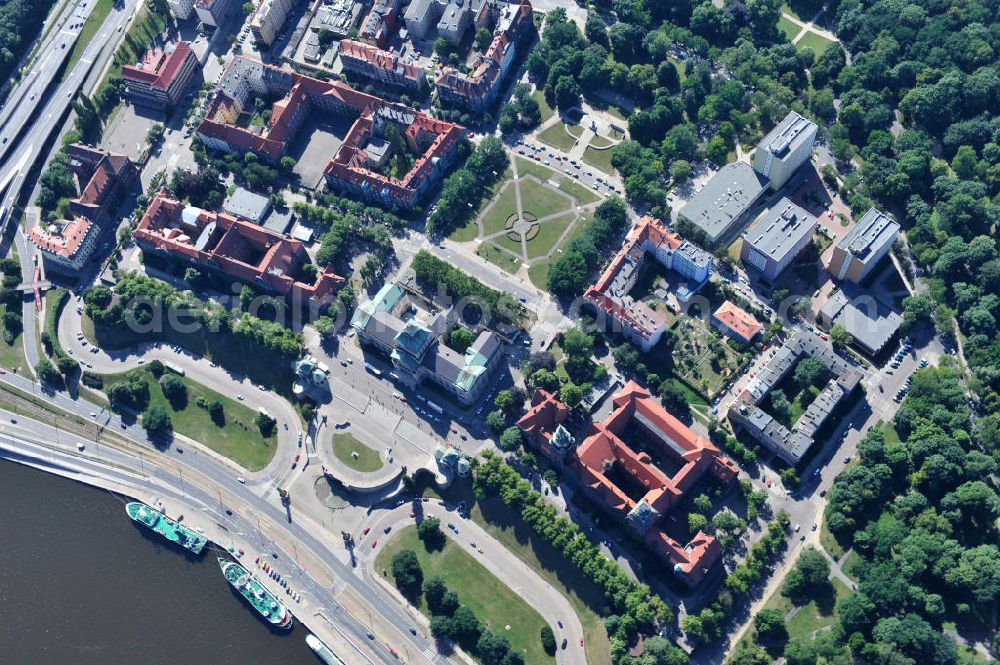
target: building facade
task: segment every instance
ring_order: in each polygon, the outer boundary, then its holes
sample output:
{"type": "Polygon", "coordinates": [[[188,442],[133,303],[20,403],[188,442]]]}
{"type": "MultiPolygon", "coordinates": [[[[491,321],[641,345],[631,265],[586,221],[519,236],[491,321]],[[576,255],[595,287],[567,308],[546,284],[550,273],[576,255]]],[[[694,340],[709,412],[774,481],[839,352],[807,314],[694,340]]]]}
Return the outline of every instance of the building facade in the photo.
{"type": "Polygon", "coordinates": [[[340,42],[338,54],[345,71],[364,78],[414,94],[418,94],[427,87],[426,74],[423,68],[405,62],[393,52],[382,50],[372,45],[354,40],[344,40],[340,42]]]}
{"type": "Polygon", "coordinates": [[[793,203],[787,197],[781,199],[775,206],[744,232],[740,256],[742,263],[756,270],[767,279],[773,282],[794,260],[811,241],[818,221],[815,217],[799,206],[793,203]]]}
{"type": "MultiPolygon", "coordinates": [[[[442,104],[462,108],[472,112],[482,112],[493,106],[505,81],[534,29],[532,18],[532,6],[528,0],[522,0],[516,3],[503,3],[497,16],[493,40],[485,53],[479,57],[468,74],[446,66],[436,84],[436,91],[442,104]]],[[[486,4],[483,11],[489,11],[493,5],[486,4]]]]}
{"type": "Polygon", "coordinates": [[[818,129],[817,125],[795,112],[791,112],[758,144],[753,161],[754,169],[768,180],[771,189],[776,190],[783,186],[800,167],[810,159],[812,149],[818,129]]]}
{"type": "Polygon", "coordinates": [[[61,227],[53,225],[46,230],[36,226],[31,228],[26,236],[41,254],[46,265],[60,272],[70,274],[79,272],[88,261],[96,248],[101,229],[87,218],[76,217],[61,227]]]}
{"type": "Polygon", "coordinates": [[[232,15],[242,6],[239,0],[194,0],[194,9],[200,22],[205,26],[216,28],[224,22],[226,18],[232,15]]]}
{"type": "Polygon", "coordinates": [[[263,0],[257,8],[249,21],[249,28],[254,37],[255,43],[259,46],[269,47],[281,31],[288,15],[294,6],[293,0],[263,0]]]}
{"type": "Polygon", "coordinates": [[[740,308],[727,299],[712,315],[712,324],[726,335],[744,344],[750,344],[762,332],[762,326],[753,315],[740,308]]]}
{"type": "Polygon", "coordinates": [[[900,225],[878,209],[872,208],[866,212],[834,246],[828,271],[838,279],[856,283],[862,282],[889,251],[900,229],[900,225]]]}
{"type": "Polygon", "coordinates": [[[173,49],[168,51],[157,48],[150,49],[144,56],[142,62],[137,65],[126,65],[122,67],[122,77],[126,86],[126,97],[134,104],[154,107],[162,110],[180,103],[185,92],[196,75],[200,75],[201,68],[197,57],[187,42],[181,41],[174,45],[173,49]]]}
{"type": "Polygon", "coordinates": [[[168,7],[175,17],[179,20],[188,20],[195,16],[194,0],[167,0],[168,7]]]}

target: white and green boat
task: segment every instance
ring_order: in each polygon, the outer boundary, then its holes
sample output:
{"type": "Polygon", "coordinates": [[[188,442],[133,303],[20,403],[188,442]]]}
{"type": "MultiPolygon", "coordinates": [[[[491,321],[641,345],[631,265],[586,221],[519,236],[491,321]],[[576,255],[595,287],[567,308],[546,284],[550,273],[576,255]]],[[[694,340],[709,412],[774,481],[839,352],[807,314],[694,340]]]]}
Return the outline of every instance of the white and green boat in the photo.
{"type": "Polygon", "coordinates": [[[323,642],[313,634],[308,634],[305,639],[307,644],[316,654],[322,661],[328,665],[346,665],[346,663],[340,658],[323,642]]]}
{"type": "Polygon", "coordinates": [[[161,512],[141,502],[129,502],[126,507],[127,513],[132,520],[144,526],[162,536],[168,540],[196,554],[200,554],[207,542],[207,539],[177,522],[169,518],[161,512]]]}
{"type": "Polygon", "coordinates": [[[254,608],[268,623],[278,628],[287,629],[291,628],[293,621],[292,616],[288,609],[257,580],[250,572],[237,562],[220,557],[218,561],[227,580],[254,608]]]}

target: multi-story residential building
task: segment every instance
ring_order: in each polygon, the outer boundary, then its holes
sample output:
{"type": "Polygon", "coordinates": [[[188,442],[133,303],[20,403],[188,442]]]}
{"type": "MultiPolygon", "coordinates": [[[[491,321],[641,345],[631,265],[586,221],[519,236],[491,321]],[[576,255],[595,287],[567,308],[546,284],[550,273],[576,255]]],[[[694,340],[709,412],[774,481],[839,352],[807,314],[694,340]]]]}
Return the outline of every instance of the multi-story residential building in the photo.
{"type": "Polygon", "coordinates": [[[314,275],[306,276],[302,267],[312,262],[302,242],[275,233],[265,228],[225,213],[216,213],[186,205],[172,196],[168,190],[162,188],[154,197],[133,233],[133,239],[144,252],[173,258],[248,284],[260,290],[303,303],[311,302],[322,307],[331,301],[344,282],[328,265],[314,275]]]}
{"type": "Polygon", "coordinates": [[[401,0],[374,0],[371,10],[363,20],[358,35],[358,40],[372,44],[381,49],[385,49],[391,36],[396,32],[401,0]]]}
{"type": "Polygon", "coordinates": [[[249,22],[249,27],[254,37],[255,43],[259,46],[269,47],[281,31],[286,19],[294,4],[293,0],[263,0],[253,14],[249,22]]]}
{"type": "Polygon", "coordinates": [[[797,329],[774,355],[760,368],[728,410],[728,417],[733,426],[749,434],[753,439],[773,452],[790,465],[797,465],[812,446],[817,432],[835,411],[839,404],[853,392],[861,381],[862,375],[857,367],[835,353],[831,346],[812,331],[797,329]],[[800,359],[808,356],[821,359],[827,366],[832,377],[790,429],[762,408],[769,394],[794,370],[800,359]]]}
{"type": "Polygon", "coordinates": [[[362,343],[375,348],[390,358],[394,368],[393,378],[413,389],[426,380],[434,383],[463,405],[473,404],[480,399],[488,388],[489,381],[503,357],[502,342],[496,334],[488,330],[481,331],[465,352],[460,353],[446,346],[440,338],[450,330],[450,312],[429,312],[423,309],[425,303],[416,301],[415,297],[396,284],[387,284],[370,300],[363,302],[355,311],[351,323],[362,343]]]}
{"type": "Polygon", "coordinates": [[[750,344],[760,333],[763,328],[753,315],[740,308],[727,299],[712,315],[712,324],[725,334],[744,344],[750,344]]]}
{"type": "Polygon", "coordinates": [[[689,223],[698,229],[706,246],[711,248],[724,243],[741,231],[748,218],[747,212],[761,197],[766,190],[767,182],[748,163],[737,161],[723,166],[688,202],[678,213],[679,219],[689,223]]]}
{"type": "Polygon", "coordinates": [[[345,71],[377,82],[383,85],[390,86],[412,93],[419,93],[427,87],[426,75],[423,68],[405,62],[393,52],[383,50],[369,44],[353,40],[342,40],[339,46],[339,56],[345,71]]]}
{"type": "Polygon", "coordinates": [[[799,206],[793,203],[787,197],[782,199],[744,232],[740,256],[744,264],[757,270],[767,279],[773,282],[811,241],[818,221],[815,217],[799,206]]]}
{"type": "Polygon", "coordinates": [[[178,20],[187,20],[192,18],[195,14],[194,0],[167,0],[168,7],[178,20]]]}
{"type": "Polygon", "coordinates": [[[637,281],[647,255],[651,254],[662,265],[678,274],[686,283],[678,287],[676,294],[680,302],[685,303],[707,282],[712,272],[713,260],[711,255],[668,229],[660,220],[647,216],[638,221],[626,238],[624,245],[595,284],[587,289],[583,299],[597,311],[602,323],[611,326],[646,352],[658,343],[666,328],[667,316],[653,309],[640,299],[632,298],[629,293],[637,281]]]}
{"type": "Polygon", "coordinates": [[[175,44],[172,49],[152,48],[144,54],[142,62],[136,65],[123,65],[121,74],[126,86],[126,98],[134,104],[150,106],[163,110],[170,106],[176,106],[181,100],[186,90],[195,76],[200,75],[201,69],[198,59],[188,43],[182,41],[175,44]]]}
{"type": "Polygon", "coordinates": [[[631,380],[612,400],[613,410],[604,421],[592,423],[582,439],[571,433],[570,410],[551,393],[541,390],[536,392],[530,410],[517,422],[528,442],[559,466],[570,471],[569,475],[597,504],[635,530],[655,553],[671,565],[675,574],[691,586],[700,582],[721,554],[721,548],[714,537],[700,532],[685,545],[670,537],[661,526],[662,519],[670,513],[710,474],[726,485],[738,476],[738,467],[705,438],[696,434],[673,416],[646,390],[631,380]]]}
{"type": "Polygon", "coordinates": [[[444,4],[438,0],[412,0],[405,12],[403,19],[407,29],[411,36],[420,39],[428,39],[433,36],[438,21],[444,9],[444,4]]]}
{"type": "MultiPolygon", "coordinates": [[[[491,107],[495,102],[502,86],[529,36],[534,29],[532,18],[532,6],[528,0],[522,0],[516,3],[504,3],[499,11],[493,40],[486,52],[477,59],[469,74],[450,67],[445,67],[436,85],[437,94],[443,104],[460,107],[472,112],[481,112],[491,107]]],[[[484,5],[487,10],[494,5],[484,5]]]]}
{"type": "Polygon", "coordinates": [[[130,159],[125,155],[81,144],[72,144],[66,147],[69,168],[76,174],[81,194],[70,202],[70,209],[73,215],[89,219],[102,226],[109,219],[131,185],[138,176],[138,171],[130,159]]]}
{"type": "Polygon", "coordinates": [[[793,111],[788,114],[758,145],[754,155],[753,165],[755,170],[767,179],[772,190],[776,190],[785,184],[798,168],[810,159],[812,149],[818,129],[817,125],[793,111]]]}
{"type": "Polygon", "coordinates": [[[878,209],[872,208],[865,213],[834,246],[828,271],[839,280],[845,280],[856,283],[862,282],[889,251],[900,229],[900,225],[878,209]]]}
{"type": "Polygon", "coordinates": [[[137,169],[127,156],[80,144],[72,144],[66,147],[67,165],[77,178],[80,195],[70,201],[70,211],[74,218],[64,225],[50,225],[47,229],[36,226],[29,231],[28,237],[51,266],[64,272],[77,272],[89,260],[106,223],[112,218],[115,210],[138,175],[137,169]]]}
{"type": "Polygon", "coordinates": [[[198,132],[208,149],[230,151],[252,151],[271,162],[279,161],[297,131],[314,107],[328,113],[358,116],[324,171],[327,182],[331,187],[388,206],[413,207],[439,182],[453,162],[465,130],[461,126],[433,118],[423,113],[358,91],[339,81],[324,81],[241,57],[236,58],[224,74],[198,132]],[[367,148],[374,141],[379,143],[390,124],[406,139],[408,148],[416,158],[412,168],[399,179],[378,171],[367,148]],[[277,98],[266,126],[259,132],[236,125],[241,112],[261,96],[277,98]]]}
{"type": "Polygon", "coordinates": [[[90,220],[82,217],[76,217],[62,226],[52,225],[46,230],[36,226],[31,228],[27,234],[28,238],[39,251],[48,267],[57,271],[70,274],[78,272],[83,268],[96,248],[101,229],[90,220]]]}
{"type": "Polygon", "coordinates": [[[470,0],[450,0],[441,13],[436,27],[438,36],[445,39],[454,46],[460,45],[473,22],[473,18],[470,0]]]}
{"type": "Polygon", "coordinates": [[[215,28],[222,24],[226,19],[242,6],[239,0],[194,0],[194,9],[200,22],[205,26],[215,28]]]}

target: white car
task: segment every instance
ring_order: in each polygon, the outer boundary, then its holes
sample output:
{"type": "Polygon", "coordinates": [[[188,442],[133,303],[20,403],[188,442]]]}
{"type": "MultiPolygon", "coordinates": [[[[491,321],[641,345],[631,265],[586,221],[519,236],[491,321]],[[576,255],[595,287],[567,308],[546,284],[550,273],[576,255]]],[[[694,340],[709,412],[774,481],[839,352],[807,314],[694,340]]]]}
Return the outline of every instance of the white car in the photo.
{"type": "Polygon", "coordinates": [[[237,394],[237,398],[239,401],[243,401],[245,400],[245,396],[242,394],[237,394]]]}
{"type": "Polygon", "coordinates": [[[236,479],[240,484],[244,484],[246,483],[246,479],[243,477],[241,476],[236,479]]]}

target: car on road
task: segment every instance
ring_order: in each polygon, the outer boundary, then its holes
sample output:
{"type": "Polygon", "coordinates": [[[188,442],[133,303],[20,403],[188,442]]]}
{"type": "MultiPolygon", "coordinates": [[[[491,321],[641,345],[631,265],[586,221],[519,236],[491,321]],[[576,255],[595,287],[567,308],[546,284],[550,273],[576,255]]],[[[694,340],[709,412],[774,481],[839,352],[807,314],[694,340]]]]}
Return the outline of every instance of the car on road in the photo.
{"type": "Polygon", "coordinates": [[[797,534],[800,531],[801,527],[798,523],[794,526],[794,530],[797,534]]]}
{"type": "Polygon", "coordinates": [[[392,527],[391,525],[384,527],[383,532],[386,534],[390,533],[392,527]]]}
{"type": "Polygon", "coordinates": [[[245,400],[245,396],[242,394],[237,394],[237,398],[239,401],[243,401],[245,400]]]}
{"type": "Polygon", "coordinates": [[[241,476],[236,479],[240,484],[244,484],[246,483],[246,479],[243,477],[241,476]]]}
{"type": "Polygon", "coordinates": [[[78,450],[82,452],[85,448],[85,445],[82,443],[78,443],[77,446],[78,450]]]}
{"type": "Polygon", "coordinates": [[[371,549],[375,549],[377,545],[377,538],[375,541],[374,539],[371,545],[371,549]]]}
{"type": "Polygon", "coordinates": [[[568,644],[568,641],[565,637],[562,641],[561,645],[561,649],[564,650],[566,649],[568,644]]]}
{"type": "Polygon", "coordinates": [[[370,530],[370,526],[363,528],[363,535],[367,535],[368,534],[370,530]]]}
{"type": "Polygon", "coordinates": [[[811,528],[812,531],[816,531],[817,529],[817,525],[816,523],[812,523],[811,528]]]}

